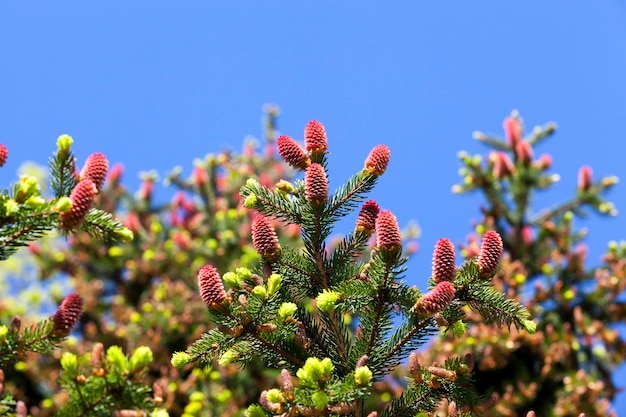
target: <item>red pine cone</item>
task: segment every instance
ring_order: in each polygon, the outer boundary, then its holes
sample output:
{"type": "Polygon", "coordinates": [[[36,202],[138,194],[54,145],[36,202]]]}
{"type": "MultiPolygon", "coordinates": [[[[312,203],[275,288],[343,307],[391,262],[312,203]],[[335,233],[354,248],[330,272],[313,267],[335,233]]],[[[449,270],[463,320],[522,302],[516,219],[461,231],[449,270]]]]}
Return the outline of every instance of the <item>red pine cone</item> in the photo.
{"type": "Polygon", "coordinates": [[[514,117],[508,117],[503,123],[503,125],[508,143],[514,150],[518,142],[522,140],[522,127],[518,118],[514,117]]]}
{"type": "Polygon", "coordinates": [[[385,145],[381,144],[374,147],[370,152],[368,156],[365,161],[365,170],[371,174],[378,176],[382,175],[385,171],[389,162],[390,158],[390,152],[389,148],[385,145]]]}
{"type": "Polygon", "coordinates": [[[391,211],[385,210],[380,210],[375,222],[376,240],[376,248],[382,248],[393,249],[402,246],[402,241],[401,236],[397,220],[395,216],[391,211]]]}
{"type": "Polygon", "coordinates": [[[8,158],[8,150],[6,146],[4,144],[0,144],[0,167],[4,166],[8,158]]]}
{"type": "Polygon", "coordinates": [[[274,260],[278,258],[281,252],[281,248],[275,231],[267,218],[262,215],[258,215],[253,220],[251,228],[252,228],[252,235],[253,245],[256,251],[266,260],[274,260]]]}
{"type": "Polygon", "coordinates": [[[441,281],[430,291],[417,300],[417,301],[413,308],[417,312],[433,315],[443,310],[453,301],[456,291],[454,285],[448,281],[441,281]]]}
{"type": "Polygon", "coordinates": [[[373,200],[369,200],[364,203],[361,208],[357,218],[356,225],[356,230],[359,231],[366,232],[369,236],[374,232],[376,223],[376,219],[380,210],[378,204],[373,200]]]}
{"type": "Polygon", "coordinates": [[[294,168],[302,170],[306,169],[310,162],[308,157],[305,151],[295,140],[288,136],[279,136],[276,141],[278,152],[287,163],[294,168]]]}
{"type": "Polygon", "coordinates": [[[317,205],[322,204],[328,200],[328,183],[325,171],[322,165],[313,162],[306,170],[305,177],[305,194],[308,201],[313,205],[317,205]]]}
{"type": "Polygon", "coordinates": [[[324,153],[327,149],[327,137],[326,132],[324,126],[320,122],[316,120],[311,120],[306,126],[304,132],[305,146],[306,150],[312,153],[324,153]]]}
{"type": "Polygon", "coordinates": [[[67,212],[61,213],[61,227],[64,229],[69,230],[77,228],[83,221],[93,204],[94,199],[98,191],[96,186],[92,180],[88,179],[84,179],[75,186],[70,195],[70,199],[72,203],[72,208],[67,212]]]}
{"type": "Polygon", "coordinates": [[[80,174],[80,179],[91,179],[99,191],[101,189],[107,174],[109,164],[106,156],[101,153],[93,153],[86,160],[80,174]]]}
{"type": "Polygon", "coordinates": [[[496,231],[490,230],[484,234],[478,258],[478,264],[481,277],[488,278],[494,275],[498,268],[503,251],[503,243],[501,237],[496,231]]]}
{"type": "Polygon", "coordinates": [[[587,191],[592,185],[592,168],[586,165],[579,168],[578,179],[578,191],[587,191]]]}
{"type": "Polygon", "coordinates": [[[77,293],[72,293],[65,297],[55,314],[51,317],[54,324],[53,334],[61,336],[67,336],[80,319],[83,311],[83,306],[81,297],[77,293]]]}
{"type": "Polygon", "coordinates": [[[456,275],[455,256],[455,250],[454,246],[450,240],[446,238],[440,238],[435,247],[432,262],[432,279],[437,283],[444,281],[454,281],[456,275]]]}
{"type": "Polygon", "coordinates": [[[226,295],[221,277],[215,267],[209,264],[201,267],[198,273],[198,285],[201,297],[203,301],[210,309],[222,303],[226,299],[226,295]]]}

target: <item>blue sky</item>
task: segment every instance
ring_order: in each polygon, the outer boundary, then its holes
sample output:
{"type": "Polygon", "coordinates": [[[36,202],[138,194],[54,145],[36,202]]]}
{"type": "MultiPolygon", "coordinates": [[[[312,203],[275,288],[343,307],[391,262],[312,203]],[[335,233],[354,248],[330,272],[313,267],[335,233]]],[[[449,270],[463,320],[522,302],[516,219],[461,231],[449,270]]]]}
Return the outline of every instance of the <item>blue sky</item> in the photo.
{"type": "MultiPolygon", "coordinates": [[[[372,197],[396,214],[402,224],[415,218],[422,228],[421,250],[410,263],[409,280],[423,286],[430,272],[431,248],[440,236],[459,243],[470,231],[469,219],[478,218],[477,198],[453,195],[449,188],[458,181],[457,151],[481,152],[485,149],[470,136],[474,130],[501,134],[501,121],[514,109],[519,109],[528,129],[552,120],[559,124],[558,134],[535,151],[553,153],[553,172],[561,174],[561,182],[537,203],[551,205],[572,194],[579,165],[590,164],[596,176],[617,175],[626,180],[622,124],[626,117],[626,4],[618,1],[528,1],[523,4],[497,1],[447,3],[398,1],[391,5],[373,1],[317,2],[166,2],[158,0],[93,2],[0,2],[0,141],[9,147],[9,162],[0,172],[0,185],[14,181],[19,163],[30,160],[45,164],[60,133],[72,134],[80,161],[96,150],[125,165],[127,185],[138,186],[137,172],[153,169],[163,173],[180,164],[189,174],[193,159],[228,146],[239,150],[246,135],[262,136],[261,108],[264,103],[277,103],[282,110],[278,129],[300,140],[305,123],[313,118],[324,122],[329,136],[331,189],[359,169],[371,146],[385,142],[392,150],[392,162],[372,197]]],[[[596,219],[576,223],[590,229],[590,260],[597,260],[609,240],[626,240],[626,216],[610,219],[596,219]]],[[[620,210],[626,210],[626,194],[621,183],[610,195],[620,210]]],[[[615,408],[626,413],[626,395],[622,394],[615,408]]]]}

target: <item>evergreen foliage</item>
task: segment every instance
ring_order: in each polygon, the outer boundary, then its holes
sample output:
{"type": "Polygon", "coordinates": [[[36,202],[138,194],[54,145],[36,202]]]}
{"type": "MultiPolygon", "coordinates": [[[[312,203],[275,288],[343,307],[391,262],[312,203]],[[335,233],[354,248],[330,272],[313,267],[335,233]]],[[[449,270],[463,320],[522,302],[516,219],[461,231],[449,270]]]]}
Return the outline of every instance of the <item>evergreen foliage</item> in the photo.
{"type": "MultiPolygon", "coordinates": [[[[306,181],[296,180],[289,194],[263,186],[252,178],[240,189],[247,207],[285,224],[300,226],[303,250],[268,251],[273,231],[258,227],[254,236],[256,249],[265,257],[254,269],[226,272],[228,290],[219,303],[206,303],[217,328],[205,333],[184,352],[174,353],[172,363],[180,368],[190,364],[201,368],[214,362],[246,364],[258,357],[271,367],[278,367],[299,381],[296,387],[283,381],[282,387],[263,391],[258,404],[248,407],[248,416],[286,415],[325,416],[349,415],[362,416],[374,411],[386,416],[413,416],[419,412],[431,413],[442,398],[446,398],[464,410],[477,409],[484,400],[471,389],[471,369],[457,357],[423,369],[418,378],[411,381],[400,396],[380,410],[368,410],[364,403],[374,382],[383,380],[432,334],[462,322],[464,306],[483,314],[486,321],[533,332],[534,326],[525,307],[507,297],[487,280],[482,279],[473,259],[460,268],[457,277],[447,291],[435,286],[427,296],[401,281],[405,270],[399,231],[395,215],[381,210],[376,219],[376,244],[368,260],[366,252],[369,233],[357,228],[333,248],[327,243],[338,220],[357,210],[389,163],[389,149],[380,144],[367,157],[364,167],[331,195],[327,195],[326,173],[309,175],[312,167],[327,167],[327,150],[308,153],[311,162],[294,164],[306,168],[306,181]],[[281,314],[285,305],[293,305],[290,315],[281,314]],[[432,300],[426,308],[417,308],[422,300],[432,300]],[[402,324],[394,329],[394,320],[401,320],[402,324]],[[257,236],[261,233],[269,235],[264,239],[257,236]],[[368,377],[357,378],[358,372],[368,377]]],[[[200,287],[203,292],[217,291],[203,286],[219,284],[201,280],[200,287]]]]}

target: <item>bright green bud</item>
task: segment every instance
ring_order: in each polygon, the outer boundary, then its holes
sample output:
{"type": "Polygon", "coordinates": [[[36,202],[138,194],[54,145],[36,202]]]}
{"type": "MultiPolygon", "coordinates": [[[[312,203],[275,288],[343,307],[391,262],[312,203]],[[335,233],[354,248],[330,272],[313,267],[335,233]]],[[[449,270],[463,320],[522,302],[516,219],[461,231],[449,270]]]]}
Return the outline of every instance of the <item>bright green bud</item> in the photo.
{"type": "Polygon", "coordinates": [[[334,291],[324,289],[323,292],[318,295],[316,299],[318,308],[322,311],[326,313],[330,313],[330,312],[334,311],[335,305],[339,298],[340,294],[334,291]]]}
{"type": "Polygon", "coordinates": [[[133,240],[134,239],[134,235],[132,231],[126,227],[122,227],[115,230],[115,235],[123,242],[129,242],[133,240]]]}
{"type": "Polygon", "coordinates": [[[202,392],[198,391],[196,391],[192,393],[189,398],[191,402],[200,402],[204,401],[205,397],[205,396],[202,392]]]}
{"type": "Polygon", "coordinates": [[[11,199],[10,199],[5,202],[5,207],[6,215],[11,215],[15,214],[19,212],[19,205],[15,200],[11,199]]]}
{"type": "Polygon", "coordinates": [[[248,408],[245,413],[245,417],[266,417],[266,415],[263,409],[260,405],[256,404],[251,404],[248,408]]]}
{"type": "Polygon", "coordinates": [[[314,405],[316,409],[321,411],[325,409],[328,405],[329,399],[326,393],[322,391],[318,391],[313,394],[312,398],[314,405]]]}
{"type": "Polygon", "coordinates": [[[59,136],[57,140],[57,147],[59,152],[62,153],[67,153],[73,143],[73,139],[68,135],[64,134],[64,135],[59,136]]]}
{"type": "Polygon", "coordinates": [[[287,194],[295,194],[296,190],[292,183],[289,182],[285,180],[280,180],[276,185],[276,191],[280,191],[287,194]]]}
{"type": "Polygon", "coordinates": [[[123,352],[121,347],[117,346],[110,346],[107,351],[106,357],[109,362],[113,364],[117,371],[121,373],[125,373],[128,368],[128,361],[125,356],[123,352]]]}
{"type": "Polygon", "coordinates": [[[169,417],[169,413],[164,409],[155,409],[151,412],[150,417],[169,417]]]}
{"type": "Polygon", "coordinates": [[[332,362],[328,357],[323,360],[313,357],[309,357],[306,361],[304,366],[298,370],[296,374],[303,386],[311,388],[316,388],[319,386],[319,382],[323,382],[328,380],[334,368],[332,362]]]}
{"type": "Polygon", "coordinates": [[[78,375],[78,360],[76,355],[72,353],[68,352],[64,352],[61,358],[60,362],[62,367],[69,377],[73,378],[78,375]]]}
{"type": "Polygon", "coordinates": [[[257,203],[258,199],[256,195],[255,194],[251,194],[247,196],[244,201],[244,207],[251,209],[255,207],[257,203]]]}
{"type": "Polygon", "coordinates": [[[282,303],[278,310],[278,315],[284,320],[289,317],[291,317],[296,313],[297,309],[297,305],[294,303],[289,302],[286,302],[282,303]]]}
{"type": "Polygon", "coordinates": [[[284,398],[280,390],[276,389],[271,389],[266,392],[266,397],[269,402],[275,404],[280,404],[280,403],[284,402],[284,398]]]}
{"type": "Polygon", "coordinates": [[[5,325],[0,325],[0,343],[5,341],[9,330],[7,326],[5,325]]]}
{"type": "Polygon", "coordinates": [[[240,279],[240,280],[244,281],[248,279],[252,276],[252,270],[251,272],[248,268],[242,267],[240,267],[235,269],[235,271],[238,276],[240,279]]]}
{"type": "Polygon", "coordinates": [[[32,196],[26,200],[25,203],[28,206],[34,208],[41,207],[44,203],[45,205],[45,199],[39,196],[32,196]]]}
{"type": "Polygon", "coordinates": [[[282,280],[281,276],[277,274],[271,274],[269,278],[268,279],[268,285],[267,283],[269,296],[273,295],[280,289],[282,280]]]}
{"type": "Polygon", "coordinates": [[[240,289],[242,281],[241,281],[239,276],[236,273],[232,272],[226,272],[222,277],[223,281],[231,288],[236,289],[240,289]]]}
{"type": "Polygon", "coordinates": [[[256,296],[258,298],[262,300],[266,300],[268,298],[268,294],[267,289],[263,286],[255,286],[253,289],[252,294],[256,296]]]}
{"type": "Polygon", "coordinates": [[[464,335],[468,328],[467,324],[461,320],[457,320],[452,326],[453,333],[456,337],[460,338],[464,335]]]}
{"type": "Polygon", "coordinates": [[[364,366],[356,368],[354,376],[355,383],[360,386],[363,386],[368,384],[371,380],[373,375],[371,370],[366,366],[364,366]]]}
{"type": "Polygon", "coordinates": [[[535,322],[531,320],[524,319],[523,321],[522,319],[522,325],[523,325],[525,330],[530,333],[532,334],[535,333],[536,329],[537,326],[535,322]]]}
{"type": "Polygon", "coordinates": [[[222,366],[224,366],[230,363],[232,363],[238,360],[239,358],[239,353],[231,349],[229,350],[228,350],[219,358],[218,363],[222,366]]]}
{"type": "Polygon", "coordinates": [[[150,348],[146,346],[141,346],[136,348],[130,358],[129,362],[130,366],[129,367],[131,372],[135,372],[141,370],[151,363],[153,359],[153,354],[150,348]]]}
{"type": "Polygon", "coordinates": [[[191,416],[195,416],[196,415],[201,411],[203,406],[202,403],[196,402],[189,402],[185,407],[184,412],[189,415],[191,416]]]}
{"type": "Polygon", "coordinates": [[[32,196],[39,193],[39,184],[37,178],[33,176],[25,175],[21,175],[16,196],[15,198],[19,203],[23,203],[32,196]]]}
{"type": "Polygon", "coordinates": [[[192,358],[188,353],[184,352],[175,352],[172,356],[171,362],[174,367],[179,368],[184,366],[188,364],[192,361],[192,358]]]}
{"type": "Polygon", "coordinates": [[[59,198],[54,206],[54,210],[58,211],[62,213],[71,211],[72,206],[72,202],[70,198],[68,197],[62,197],[60,198],[59,198]]]}
{"type": "Polygon", "coordinates": [[[259,182],[255,179],[254,178],[250,178],[246,181],[246,185],[249,187],[253,187],[252,188],[260,186],[259,182]]]}

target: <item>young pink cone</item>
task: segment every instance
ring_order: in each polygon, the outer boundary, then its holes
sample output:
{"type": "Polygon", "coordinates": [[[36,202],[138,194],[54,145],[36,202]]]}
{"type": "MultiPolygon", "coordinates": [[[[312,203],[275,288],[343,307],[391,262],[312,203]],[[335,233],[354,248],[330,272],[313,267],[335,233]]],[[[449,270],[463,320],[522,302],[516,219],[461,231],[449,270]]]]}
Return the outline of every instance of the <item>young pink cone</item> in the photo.
{"type": "Polygon", "coordinates": [[[376,223],[376,219],[379,213],[380,209],[377,203],[373,200],[369,200],[364,203],[361,208],[358,215],[356,223],[356,231],[366,232],[369,236],[374,232],[376,223]]]}
{"type": "Polygon", "coordinates": [[[324,153],[327,149],[327,137],[326,132],[324,126],[320,122],[316,120],[311,120],[306,126],[304,132],[305,146],[306,150],[314,154],[324,153]]]}
{"type": "Polygon", "coordinates": [[[503,251],[503,243],[501,237],[496,231],[490,230],[484,234],[478,258],[478,264],[481,278],[489,278],[496,274],[503,251]]]}
{"type": "Polygon", "coordinates": [[[585,165],[580,168],[578,174],[578,191],[587,191],[591,188],[592,184],[592,170],[590,166],[585,165]]]}
{"type": "Polygon", "coordinates": [[[365,165],[364,169],[369,173],[378,176],[382,175],[385,171],[388,165],[390,158],[390,152],[389,148],[385,145],[381,144],[374,147],[370,152],[368,156],[365,161],[365,165]]]}
{"type": "Polygon", "coordinates": [[[222,303],[226,299],[226,295],[222,280],[216,268],[209,264],[201,267],[198,273],[198,285],[201,298],[208,308],[213,308],[222,303]]]}
{"type": "Polygon", "coordinates": [[[515,172],[515,168],[511,160],[507,154],[503,152],[498,152],[492,155],[494,165],[493,168],[493,174],[496,179],[500,179],[511,176],[515,172]]]}
{"type": "Polygon", "coordinates": [[[378,215],[375,222],[376,240],[376,247],[379,248],[394,249],[402,246],[401,236],[397,220],[395,216],[391,211],[385,210],[381,210],[378,215]]]}
{"type": "Polygon", "coordinates": [[[322,204],[328,200],[328,183],[325,171],[322,165],[313,162],[306,170],[305,177],[305,196],[310,203],[315,206],[322,204]]]}
{"type": "Polygon", "coordinates": [[[503,125],[505,133],[506,138],[508,143],[514,150],[518,142],[522,140],[522,128],[519,119],[515,117],[510,117],[505,119],[503,125]]]}
{"type": "Polygon", "coordinates": [[[456,291],[454,285],[448,281],[441,281],[430,291],[417,300],[413,308],[414,311],[430,315],[433,315],[443,310],[453,301],[456,291]]]}
{"type": "Polygon", "coordinates": [[[280,256],[281,248],[276,233],[269,220],[264,215],[258,215],[253,219],[252,226],[252,235],[253,245],[256,251],[265,259],[269,261],[275,260],[280,256]]]}
{"type": "Polygon", "coordinates": [[[304,170],[311,163],[305,151],[295,140],[288,136],[279,136],[276,142],[279,154],[280,154],[284,161],[294,168],[304,170]]]}
{"type": "Polygon", "coordinates": [[[61,213],[60,217],[61,221],[61,226],[63,229],[70,230],[75,229],[81,225],[84,219],[91,208],[98,191],[96,186],[92,180],[88,179],[84,179],[75,186],[70,195],[70,199],[72,203],[72,207],[69,211],[61,213]]]}
{"type": "Polygon", "coordinates": [[[515,147],[515,151],[518,159],[524,166],[528,166],[531,164],[533,156],[533,151],[530,143],[522,140],[520,140],[515,147]]]}
{"type": "Polygon", "coordinates": [[[53,335],[63,337],[67,336],[80,319],[83,311],[83,306],[81,297],[77,293],[73,293],[67,296],[66,296],[52,318],[54,325],[52,332],[53,335]]]}
{"type": "Polygon", "coordinates": [[[0,167],[4,166],[8,158],[8,150],[6,146],[4,144],[0,144],[0,167]]]}
{"type": "Polygon", "coordinates": [[[93,153],[86,160],[79,177],[81,180],[90,179],[95,184],[97,189],[101,189],[107,174],[109,164],[106,156],[101,153],[93,153]]]}
{"type": "Polygon", "coordinates": [[[454,281],[456,275],[455,254],[455,250],[454,246],[450,240],[446,238],[440,238],[435,247],[432,262],[432,277],[434,282],[438,283],[444,281],[454,281]]]}

